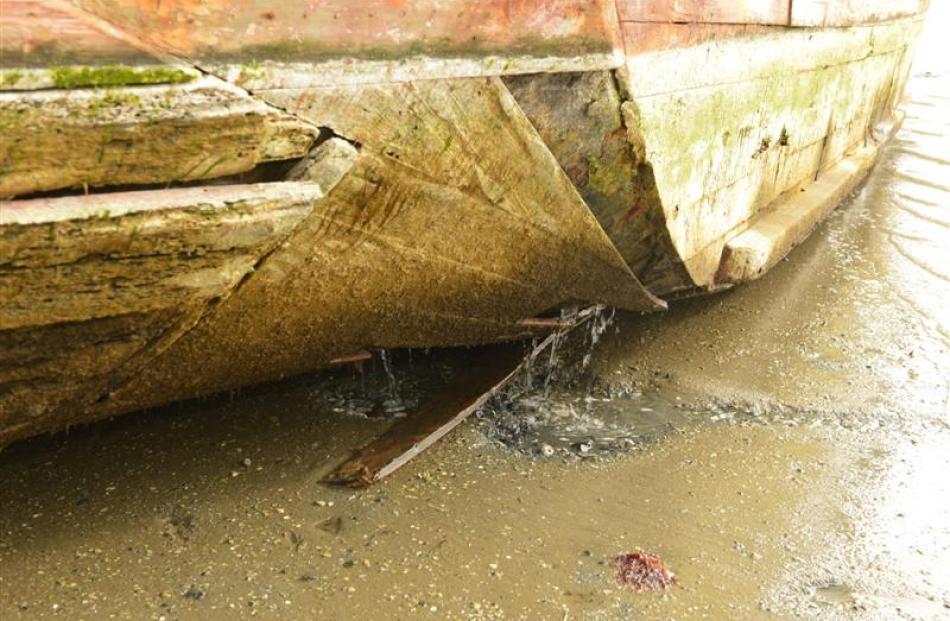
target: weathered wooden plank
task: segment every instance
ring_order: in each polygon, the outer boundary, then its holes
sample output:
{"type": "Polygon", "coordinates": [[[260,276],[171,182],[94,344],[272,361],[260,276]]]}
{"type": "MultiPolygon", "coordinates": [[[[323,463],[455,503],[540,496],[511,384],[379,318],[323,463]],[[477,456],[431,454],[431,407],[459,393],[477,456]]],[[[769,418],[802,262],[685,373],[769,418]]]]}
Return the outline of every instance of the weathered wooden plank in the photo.
{"type": "Polygon", "coordinates": [[[571,299],[600,299],[654,309],[659,303],[640,286],[503,84],[497,79],[467,79],[403,84],[256,93],[270,102],[363,145],[354,167],[327,198],[227,301],[217,306],[213,321],[202,322],[93,412],[99,416],[305,372],[360,349],[481,344],[535,333],[518,323],[571,299]]]}
{"type": "Polygon", "coordinates": [[[516,376],[525,358],[524,346],[520,343],[505,343],[471,351],[465,369],[455,375],[452,381],[414,411],[395,423],[380,437],[358,450],[346,461],[323,478],[326,483],[360,488],[365,487],[388,476],[443,437],[479,408],[516,376]]]}
{"type": "Polygon", "coordinates": [[[886,21],[901,17],[920,15],[925,12],[929,4],[929,0],[792,0],[790,25],[795,26],[820,27],[844,27],[886,21]]]}
{"type": "Polygon", "coordinates": [[[787,25],[791,0],[617,0],[618,12],[622,21],[654,22],[691,22],[710,23],[787,25]]]}
{"type": "Polygon", "coordinates": [[[158,3],[148,0],[74,0],[75,4],[162,49],[187,58],[251,89],[493,75],[556,70],[581,70],[619,66],[619,47],[614,0],[427,0],[401,1],[301,0],[240,5],[221,1],[196,3],[185,0],[168,0],[158,3]]]}
{"type": "Polygon", "coordinates": [[[163,84],[179,84],[197,79],[201,74],[192,68],[178,64],[174,65],[153,64],[70,65],[62,66],[56,65],[39,68],[0,68],[0,91],[26,91],[48,89],[68,89],[139,86],[163,84]]]}
{"type": "MultiPolygon", "coordinates": [[[[408,186],[362,198],[362,209],[386,219],[398,212],[400,224],[416,231],[435,227],[434,213],[440,217],[438,230],[457,231],[474,228],[480,222],[495,229],[497,253],[466,247],[451,249],[452,242],[439,234],[436,239],[413,232],[412,247],[425,252],[433,250],[484,270],[507,274],[541,289],[559,288],[565,299],[580,299],[651,310],[659,305],[630,271],[501,81],[493,78],[318,89],[261,91],[258,96],[319,126],[327,126],[357,142],[387,163],[387,181],[408,186]],[[539,273],[532,262],[511,259],[526,256],[517,240],[526,233],[538,238],[560,258],[561,267],[547,273],[539,273]],[[509,231],[493,223],[506,219],[518,225],[509,231]],[[472,202],[466,208],[446,209],[472,202]]],[[[471,305],[453,306],[457,312],[472,312],[471,305]]],[[[381,219],[390,235],[395,223],[381,219]]]]}
{"type": "Polygon", "coordinates": [[[693,47],[652,52],[628,57],[628,73],[621,80],[633,102],[623,105],[630,117],[626,126],[638,128],[642,134],[648,161],[653,168],[673,244],[697,286],[712,286],[724,240],[785,190],[800,184],[835,162],[864,138],[870,125],[890,113],[895,85],[893,78],[903,60],[907,41],[913,39],[917,21],[879,26],[816,32],[780,29],[737,39],[707,42],[693,47]],[[789,49],[796,49],[795,56],[787,61],[781,56],[789,49]],[[750,58],[750,62],[738,68],[734,58],[750,58]]]}
{"type": "Polygon", "coordinates": [[[333,366],[351,364],[359,364],[373,359],[373,355],[367,351],[361,351],[356,353],[332,359],[328,363],[329,366],[333,366]]]}
{"type": "Polygon", "coordinates": [[[752,24],[719,24],[693,23],[688,25],[671,23],[651,22],[622,22],[621,27],[626,54],[632,56],[659,51],[696,46],[703,43],[743,36],[762,34],[775,27],[752,24]]]}
{"type": "Polygon", "coordinates": [[[0,202],[0,443],[18,436],[66,426],[86,419],[137,373],[210,314],[237,289],[325,196],[322,187],[310,181],[233,186],[196,187],[0,202]]]}
{"type": "Polygon", "coordinates": [[[716,278],[717,284],[730,284],[749,281],[761,277],[807,237],[810,233],[864,178],[876,160],[882,143],[890,139],[892,133],[900,124],[899,120],[878,131],[877,137],[881,142],[873,141],[851,153],[824,173],[813,183],[805,187],[792,189],[756,217],[750,225],[726,243],[723,249],[722,260],[716,278]]]}
{"type": "MultiPolygon", "coordinates": [[[[690,46],[628,55],[625,72],[620,73],[621,84],[639,97],[714,87],[764,78],[777,74],[796,75],[826,66],[840,65],[903,48],[916,32],[918,20],[906,21],[902,20],[888,25],[819,30],[752,27],[741,32],[744,36],[731,36],[702,40],[690,46]],[[637,78],[634,85],[626,81],[627,76],[637,78]],[[657,71],[655,65],[663,62],[664,71],[657,71]],[[749,62],[737,63],[735,58],[746,58],[749,62]]],[[[670,24],[667,32],[680,31],[683,38],[690,37],[689,31],[694,29],[692,25],[670,24]]],[[[631,41],[634,51],[637,42],[631,41]]]]}
{"type": "Polygon", "coordinates": [[[315,147],[309,165],[328,168],[323,174],[304,170],[299,176],[319,182],[223,186],[0,202],[0,419],[0,445],[21,436],[64,427],[104,415],[113,393],[134,380],[140,371],[208,317],[238,289],[341,178],[341,161],[352,161],[337,138],[315,147]]]}
{"type": "Polygon", "coordinates": [[[879,22],[922,14],[929,4],[928,0],[676,0],[617,0],[617,9],[622,22],[683,23],[696,24],[750,24],[803,27],[846,27],[879,22]]]}
{"type": "Polygon", "coordinates": [[[688,285],[689,279],[681,265],[674,262],[676,255],[669,237],[652,170],[630,143],[621,110],[621,99],[611,72],[586,72],[582,73],[542,74],[509,77],[504,80],[518,103],[575,186],[628,265],[649,290],[660,295],[688,285]]]}
{"type": "Polygon", "coordinates": [[[143,314],[129,314],[77,323],[65,323],[10,330],[0,330],[0,446],[20,437],[68,427],[83,420],[87,405],[101,399],[107,399],[111,383],[125,376],[116,372],[121,369],[133,369],[146,362],[164,343],[192,325],[205,309],[204,305],[194,304],[177,308],[171,307],[143,314]]]}
{"type": "Polygon", "coordinates": [[[283,237],[301,221],[323,195],[319,185],[303,183],[279,183],[248,186],[219,186],[26,200],[2,203],[0,219],[4,239],[0,249],[0,330],[93,319],[183,305],[193,298],[208,299],[221,296],[249,272],[265,249],[283,237]]]}
{"type": "Polygon", "coordinates": [[[64,1],[56,0],[0,0],[0,91],[18,91],[57,88],[62,89],[93,87],[183,83],[201,75],[191,67],[171,60],[161,53],[154,53],[133,38],[64,1]]]}
{"type": "Polygon", "coordinates": [[[272,108],[225,82],[208,77],[190,83],[165,86],[0,93],[0,125],[4,138],[0,147],[0,198],[64,188],[84,188],[110,185],[153,184],[219,177],[248,171],[261,162],[296,158],[305,155],[319,130],[312,126],[272,108]]]}

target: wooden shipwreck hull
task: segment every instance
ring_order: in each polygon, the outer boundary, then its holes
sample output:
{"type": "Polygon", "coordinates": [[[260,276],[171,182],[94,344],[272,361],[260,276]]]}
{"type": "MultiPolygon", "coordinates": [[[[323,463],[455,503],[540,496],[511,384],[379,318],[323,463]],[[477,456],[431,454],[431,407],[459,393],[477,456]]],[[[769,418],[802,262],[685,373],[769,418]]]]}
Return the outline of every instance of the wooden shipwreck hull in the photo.
{"type": "Polygon", "coordinates": [[[715,0],[295,0],[247,3],[218,0],[0,0],[0,443],[123,412],[304,372],[366,348],[467,345],[520,338],[532,332],[531,318],[569,302],[585,301],[644,311],[662,310],[670,297],[713,291],[760,276],[780,259],[862,179],[892,129],[926,1],[762,0],[735,3],[715,0]]]}

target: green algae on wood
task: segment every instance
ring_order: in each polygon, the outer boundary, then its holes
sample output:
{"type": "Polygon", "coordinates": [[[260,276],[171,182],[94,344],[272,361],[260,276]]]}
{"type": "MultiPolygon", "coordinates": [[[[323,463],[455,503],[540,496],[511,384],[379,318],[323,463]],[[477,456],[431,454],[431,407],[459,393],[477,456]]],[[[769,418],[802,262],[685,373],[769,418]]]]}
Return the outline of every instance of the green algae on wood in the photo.
{"type": "Polygon", "coordinates": [[[75,88],[169,84],[176,84],[192,81],[195,77],[195,73],[174,67],[162,66],[147,67],[141,66],[107,65],[105,66],[71,66],[53,67],[48,70],[53,84],[56,88],[71,89],[75,88]]]}
{"type": "Polygon", "coordinates": [[[739,232],[755,214],[783,192],[813,178],[858,145],[872,122],[890,116],[895,74],[920,23],[912,20],[871,28],[867,27],[813,32],[774,32],[629,57],[620,81],[631,126],[643,134],[647,160],[655,172],[669,234],[693,281],[701,287],[712,286],[725,240],[739,232]],[[735,57],[755,59],[737,68],[735,57]]]}
{"type": "Polygon", "coordinates": [[[0,70],[0,91],[26,91],[46,89],[68,89],[108,88],[188,83],[198,78],[202,75],[191,67],[147,64],[118,64],[102,65],[65,64],[52,65],[42,68],[17,68],[0,70]]]}
{"type": "Polygon", "coordinates": [[[16,86],[24,76],[24,72],[21,70],[14,69],[12,70],[0,70],[0,89],[12,87],[16,86]]]}

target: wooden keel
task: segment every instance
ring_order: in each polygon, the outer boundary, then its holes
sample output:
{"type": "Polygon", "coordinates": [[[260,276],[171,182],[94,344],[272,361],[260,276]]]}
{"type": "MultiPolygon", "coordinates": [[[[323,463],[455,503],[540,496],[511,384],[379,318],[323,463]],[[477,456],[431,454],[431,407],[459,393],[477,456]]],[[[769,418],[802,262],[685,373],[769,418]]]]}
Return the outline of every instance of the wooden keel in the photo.
{"type": "Polygon", "coordinates": [[[734,284],[758,279],[772,268],[796,246],[806,239],[814,228],[852,191],[860,184],[876,161],[882,143],[888,140],[899,125],[899,121],[892,124],[875,140],[851,153],[806,187],[794,188],[777,200],[753,220],[748,227],[726,242],[716,280],[718,284],[734,284]]]}

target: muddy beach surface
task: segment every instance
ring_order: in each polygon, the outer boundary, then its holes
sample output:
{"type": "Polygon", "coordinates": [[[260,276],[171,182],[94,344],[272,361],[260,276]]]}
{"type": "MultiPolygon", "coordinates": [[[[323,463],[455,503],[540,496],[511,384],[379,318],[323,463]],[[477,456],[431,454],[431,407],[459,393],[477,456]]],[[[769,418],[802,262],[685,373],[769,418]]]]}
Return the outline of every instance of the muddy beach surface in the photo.
{"type": "Polygon", "coordinates": [[[253,616],[270,619],[950,619],[950,260],[946,244],[950,227],[950,77],[940,68],[919,65],[911,84],[906,122],[865,185],[767,277],[719,296],[675,303],[668,315],[604,317],[534,367],[532,374],[443,441],[383,482],[365,491],[326,487],[319,478],[454,374],[461,358],[450,352],[402,352],[357,372],[350,368],[203,402],[183,404],[13,445],[0,454],[0,619],[228,619],[253,616]],[[656,554],[676,576],[677,585],[661,593],[637,593],[617,583],[614,557],[641,549],[656,554]]]}

